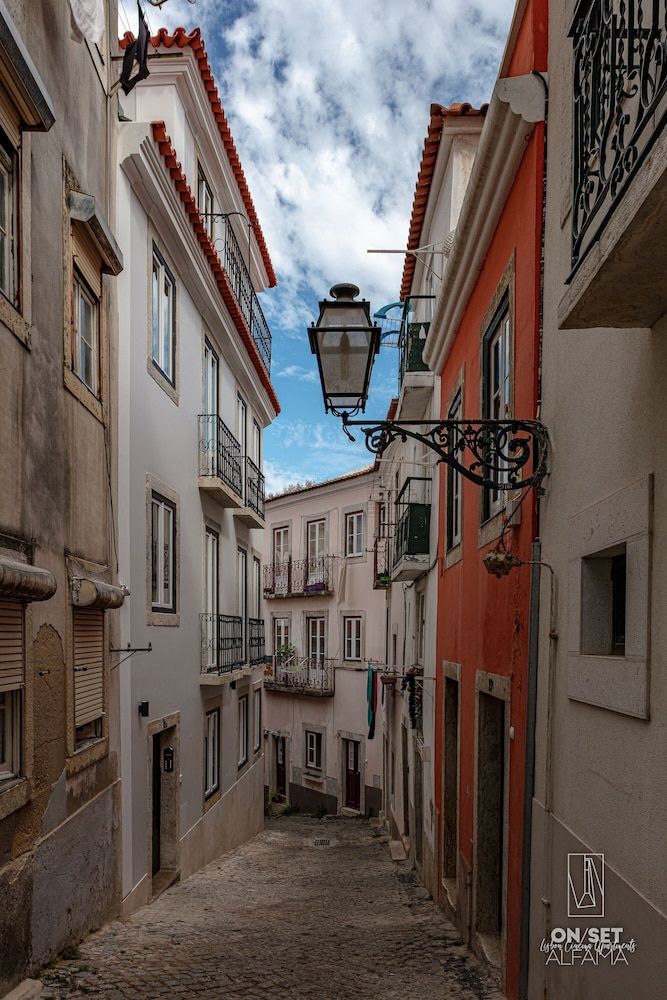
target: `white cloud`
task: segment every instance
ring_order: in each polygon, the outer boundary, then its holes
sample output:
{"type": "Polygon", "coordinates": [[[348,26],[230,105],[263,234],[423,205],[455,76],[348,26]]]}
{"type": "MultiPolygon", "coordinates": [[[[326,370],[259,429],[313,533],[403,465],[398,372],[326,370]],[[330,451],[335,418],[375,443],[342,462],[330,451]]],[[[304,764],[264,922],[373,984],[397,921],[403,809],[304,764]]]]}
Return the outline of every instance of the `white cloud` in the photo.
{"type": "Polygon", "coordinates": [[[288,378],[310,383],[317,383],[318,379],[317,373],[313,370],[309,370],[297,365],[289,365],[282,369],[273,373],[273,378],[288,378]]]}

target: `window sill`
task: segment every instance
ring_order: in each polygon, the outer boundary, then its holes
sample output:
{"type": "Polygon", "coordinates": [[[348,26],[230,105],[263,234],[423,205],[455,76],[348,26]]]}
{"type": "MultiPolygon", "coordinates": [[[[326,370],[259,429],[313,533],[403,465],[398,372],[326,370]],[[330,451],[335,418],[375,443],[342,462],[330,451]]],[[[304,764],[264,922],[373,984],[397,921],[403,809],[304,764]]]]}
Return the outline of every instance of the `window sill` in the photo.
{"type": "Polygon", "coordinates": [[[478,532],[478,548],[482,548],[486,545],[500,537],[503,530],[503,524],[504,518],[507,518],[507,529],[520,527],[521,521],[521,509],[516,504],[512,499],[508,497],[506,505],[486,520],[480,524],[478,532]]]}
{"type": "Polygon", "coordinates": [[[445,553],[445,569],[448,569],[459,563],[462,559],[462,542],[459,542],[445,553]]]}
{"type": "Polygon", "coordinates": [[[67,759],[66,764],[66,772],[68,778],[79,773],[108,755],[108,739],[104,736],[74,751],[67,759]]]}
{"type": "Polygon", "coordinates": [[[175,386],[155,363],[151,355],[147,355],[147,371],[150,376],[162,390],[166,393],[176,406],[179,406],[180,395],[175,386]]]}
{"type": "Polygon", "coordinates": [[[219,786],[207,795],[204,796],[204,813],[205,813],[221,800],[222,796],[221,788],[219,786]]]}
{"type": "Polygon", "coordinates": [[[316,782],[321,784],[325,782],[325,777],[322,773],[310,770],[303,769],[302,777],[312,782],[316,782]]]}
{"type": "Polygon", "coordinates": [[[26,348],[31,349],[31,328],[19,311],[0,293],[0,322],[6,326],[26,348]]]}
{"type": "Polygon", "coordinates": [[[180,626],[180,613],[176,612],[160,611],[155,611],[149,610],[147,613],[147,626],[159,626],[176,627],[180,626]]]}
{"type": "Polygon", "coordinates": [[[104,415],[102,403],[85,384],[78,377],[67,365],[64,369],[64,382],[65,386],[70,392],[100,423],[104,424],[104,415]]]}
{"type": "Polygon", "coordinates": [[[31,791],[30,784],[27,778],[18,776],[20,777],[9,778],[0,782],[0,820],[4,819],[12,813],[21,808],[31,799],[31,791]]]}

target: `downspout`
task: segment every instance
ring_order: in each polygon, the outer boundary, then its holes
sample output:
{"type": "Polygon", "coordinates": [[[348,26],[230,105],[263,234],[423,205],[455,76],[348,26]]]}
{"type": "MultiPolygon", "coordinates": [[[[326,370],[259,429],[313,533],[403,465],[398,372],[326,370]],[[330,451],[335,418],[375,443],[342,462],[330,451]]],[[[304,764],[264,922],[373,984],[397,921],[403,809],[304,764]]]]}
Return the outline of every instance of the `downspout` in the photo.
{"type": "MultiPolygon", "coordinates": [[[[538,495],[536,506],[536,538],[532,546],[531,593],[529,632],[524,788],[524,803],[520,934],[519,1000],[528,1000],[528,991],[530,956],[530,925],[533,803],[535,775],[535,752],[539,651],[539,614],[541,571],[540,504],[538,495]]],[[[545,255],[547,177],[549,90],[544,74],[533,71],[543,84],[545,93],[542,195],[540,238],[540,263],[539,286],[536,405],[536,418],[541,419],[542,367],[544,327],[544,277],[545,255]]],[[[556,625],[555,618],[555,580],[553,570],[549,567],[551,574],[550,625],[549,630],[549,673],[551,676],[552,652],[556,625]]],[[[547,706],[549,717],[551,710],[551,695],[549,691],[547,706]]]]}

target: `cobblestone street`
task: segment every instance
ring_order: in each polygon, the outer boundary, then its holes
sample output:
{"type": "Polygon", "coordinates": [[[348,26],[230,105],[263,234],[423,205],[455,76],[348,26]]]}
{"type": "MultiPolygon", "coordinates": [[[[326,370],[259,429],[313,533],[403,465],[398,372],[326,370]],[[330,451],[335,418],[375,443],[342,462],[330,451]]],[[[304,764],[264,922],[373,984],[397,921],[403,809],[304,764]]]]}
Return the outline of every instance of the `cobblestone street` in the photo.
{"type": "Polygon", "coordinates": [[[392,1000],[499,1000],[500,995],[462,945],[456,931],[443,918],[404,864],[395,865],[390,859],[386,841],[361,820],[282,818],[270,821],[262,835],[172,888],[125,922],[115,921],[83,942],[75,959],[58,963],[43,974],[44,998],[146,998],[197,997],[220,998],[388,998],[392,1000]]]}

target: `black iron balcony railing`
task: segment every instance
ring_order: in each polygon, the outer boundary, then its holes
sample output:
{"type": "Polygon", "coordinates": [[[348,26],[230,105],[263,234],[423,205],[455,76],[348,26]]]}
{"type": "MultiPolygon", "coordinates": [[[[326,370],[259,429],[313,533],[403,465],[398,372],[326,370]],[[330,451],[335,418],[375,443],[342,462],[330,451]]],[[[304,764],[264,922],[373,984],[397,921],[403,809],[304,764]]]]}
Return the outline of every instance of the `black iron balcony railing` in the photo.
{"type": "Polygon", "coordinates": [[[384,535],[380,537],[376,537],[374,544],[374,570],[373,585],[374,589],[378,589],[390,586],[391,582],[391,548],[393,539],[388,535],[384,535]]]}
{"type": "Polygon", "coordinates": [[[410,556],[428,554],[429,548],[431,502],[431,479],[426,477],[408,477],[396,500],[397,521],[394,542],[394,567],[404,556],[410,556]]]}
{"type": "Polygon", "coordinates": [[[422,357],[430,324],[429,320],[415,321],[415,315],[423,314],[425,310],[431,310],[435,299],[434,295],[416,295],[406,297],[403,307],[403,311],[398,338],[399,356],[399,389],[407,372],[424,372],[429,370],[422,357]]]}
{"type": "Polygon", "coordinates": [[[289,560],[264,566],[264,592],[266,597],[313,596],[332,593],[334,589],[333,556],[326,555],[304,560],[289,560]]]}
{"type": "Polygon", "coordinates": [[[226,426],[218,415],[199,415],[199,475],[203,477],[208,476],[219,478],[241,498],[243,494],[242,466],[240,444],[226,426]]]}
{"type": "Polygon", "coordinates": [[[245,659],[244,652],[244,625],[242,617],[223,614],[213,614],[205,613],[200,615],[201,629],[201,664],[202,672],[213,673],[225,673],[243,665],[245,659]]]}
{"type": "Polygon", "coordinates": [[[229,220],[225,219],[224,231],[223,265],[230,283],[266,370],[270,374],[271,360],[271,333],[253,286],[246,262],[229,220]]]}
{"type": "Polygon", "coordinates": [[[335,661],[331,659],[293,656],[285,659],[274,655],[272,665],[267,669],[271,672],[265,674],[264,683],[266,688],[305,694],[312,694],[322,696],[334,694],[335,661]]]}
{"type": "Polygon", "coordinates": [[[572,243],[572,269],[576,269],[607,224],[612,213],[664,126],[667,116],[667,0],[579,0],[571,32],[574,49],[574,155],[572,243]]]}
{"type": "Polygon", "coordinates": [[[250,663],[254,665],[263,662],[265,654],[265,642],[264,619],[248,618],[248,634],[249,656],[250,663]]]}
{"type": "Polygon", "coordinates": [[[265,513],[264,505],[265,503],[265,477],[254,462],[248,457],[246,457],[246,481],[245,502],[260,518],[264,519],[265,513]]]}

